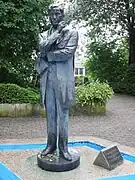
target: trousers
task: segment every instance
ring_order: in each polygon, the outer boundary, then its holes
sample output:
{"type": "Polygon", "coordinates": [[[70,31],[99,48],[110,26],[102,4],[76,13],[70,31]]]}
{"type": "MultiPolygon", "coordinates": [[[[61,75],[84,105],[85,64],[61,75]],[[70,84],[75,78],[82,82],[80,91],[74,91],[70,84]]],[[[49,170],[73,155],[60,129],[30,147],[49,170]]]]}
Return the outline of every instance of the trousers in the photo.
{"type": "Polygon", "coordinates": [[[67,151],[68,149],[68,131],[69,113],[69,108],[63,106],[63,105],[59,96],[58,87],[58,83],[56,75],[55,66],[55,65],[49,69],[47,79],[46,90],[45,105],[46,109],[47,125],[47,146],[52,146],[55,150],[57,146],[57,138],[58,138],[58,145],[59,151],[67,151]],[[57,137],[57,133],[58,133],[58,137],[57,137]]]}

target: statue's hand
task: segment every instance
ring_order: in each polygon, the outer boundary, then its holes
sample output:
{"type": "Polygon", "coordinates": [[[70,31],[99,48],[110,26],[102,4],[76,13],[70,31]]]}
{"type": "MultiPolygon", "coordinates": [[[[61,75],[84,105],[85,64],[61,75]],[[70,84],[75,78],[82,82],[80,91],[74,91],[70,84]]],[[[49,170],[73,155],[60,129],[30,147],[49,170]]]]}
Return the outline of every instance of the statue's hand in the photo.
{"type": "Polygon", "coordinates": [[[70,30],[66,27],[64,27],[61,32],[64,34],[65,33],[69,31],[70,30]]]}
{"type": "Polygon", "coordinates": [[[63,21],[61,21],[58,26],[57,29],[59,33],[63,30],[64,27],[65,29],[65,22],[63,21]]]}

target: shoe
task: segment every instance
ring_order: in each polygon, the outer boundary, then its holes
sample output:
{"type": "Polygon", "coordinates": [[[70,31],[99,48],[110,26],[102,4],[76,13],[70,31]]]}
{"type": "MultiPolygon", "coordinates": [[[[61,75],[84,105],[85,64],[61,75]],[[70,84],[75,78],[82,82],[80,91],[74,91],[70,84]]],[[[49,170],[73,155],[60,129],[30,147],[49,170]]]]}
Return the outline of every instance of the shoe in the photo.
{"type": "Polygon", "coordinates": [[[61,151],[60,154],[60,156],[64,158],[64,159],[68,161],[72,161],[72,157],[68,151],[61,151]]]}
{"type": "Polygon", "coordinates": [[[41,152],[41,157],[46,156],[47,154],[51,154],[57,149],[50,146],[47,147],[41,152]]]}

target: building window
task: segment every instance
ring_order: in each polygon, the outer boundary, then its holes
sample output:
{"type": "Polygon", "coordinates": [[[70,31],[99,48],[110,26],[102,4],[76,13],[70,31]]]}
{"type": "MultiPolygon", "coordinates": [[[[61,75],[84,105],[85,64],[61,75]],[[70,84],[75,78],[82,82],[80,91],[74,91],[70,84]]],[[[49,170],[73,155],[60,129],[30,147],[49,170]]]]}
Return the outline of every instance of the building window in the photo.
{"type": "Polygon", "coordinates": [[[85,69],[83,68],[75,68],[75,76],[80,76],[84,75],[84,73],[85,69]]]}
{"type": "Polygon", "coordinates": [[[79,75],[83,75],[83,68],[79,68],[79,75]]]}
{"type": "Polygon", "coordinates": [[[78,75],[78,68],[75,68],[75,75],[78,75]]]}

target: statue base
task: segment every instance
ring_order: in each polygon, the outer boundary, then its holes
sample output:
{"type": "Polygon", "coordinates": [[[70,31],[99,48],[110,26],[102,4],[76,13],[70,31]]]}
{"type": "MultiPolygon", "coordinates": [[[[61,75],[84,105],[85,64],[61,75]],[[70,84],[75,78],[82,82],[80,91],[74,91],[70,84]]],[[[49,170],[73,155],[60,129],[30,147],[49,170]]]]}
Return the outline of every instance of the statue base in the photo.
{"type": "Polygon", "coordinates": [[[68,171],[72,170],[76,168],[80,165],[80,156],[78,152],[72,149],[73,150],[69,150],[69,154],[70,153],[72,157],[72,161],[68,161],[61,157],[58,157],[56,153],[50,154],[46,155],[48,156],[42,157],[41,158],[41,154],[40,152],[37,156],[37,162],[38,166],[44,170],[56,172],[61,172],[68,171]]]}

